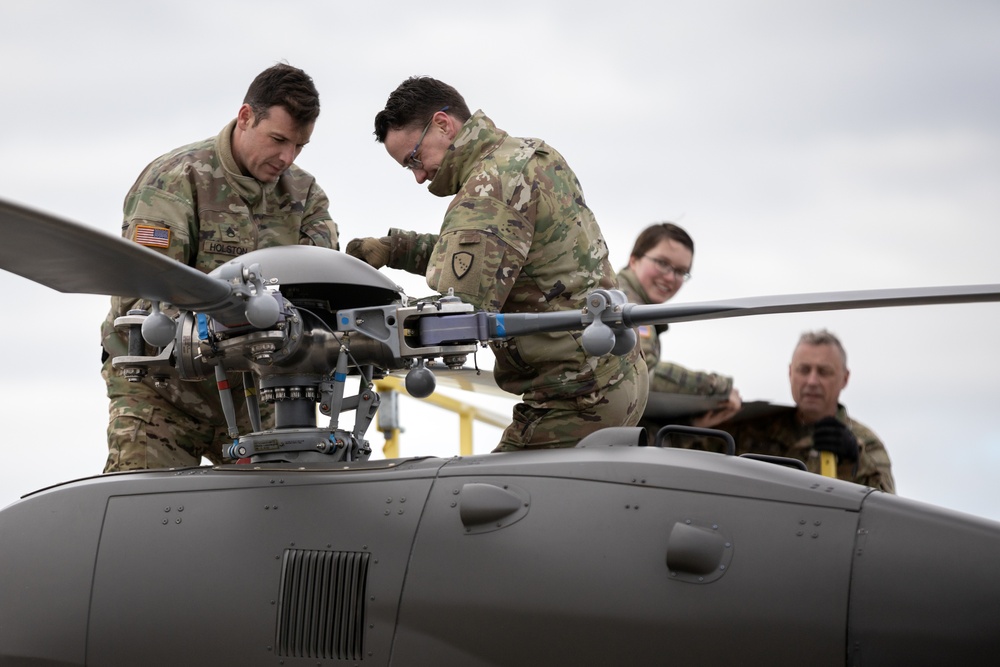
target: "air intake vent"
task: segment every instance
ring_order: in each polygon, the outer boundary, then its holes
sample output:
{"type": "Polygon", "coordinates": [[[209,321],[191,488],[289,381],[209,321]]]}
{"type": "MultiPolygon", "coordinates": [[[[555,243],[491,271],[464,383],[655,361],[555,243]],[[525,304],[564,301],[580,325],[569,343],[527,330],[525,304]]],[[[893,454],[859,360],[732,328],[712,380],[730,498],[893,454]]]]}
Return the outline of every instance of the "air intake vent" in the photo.
{"type": "Polygon", "coordinates": [[[366,553],[290,549],[284,552],[278,612],[276,646],[278,656],[361,661],[364,654],[365,598],[370,554],[366,553]]]}

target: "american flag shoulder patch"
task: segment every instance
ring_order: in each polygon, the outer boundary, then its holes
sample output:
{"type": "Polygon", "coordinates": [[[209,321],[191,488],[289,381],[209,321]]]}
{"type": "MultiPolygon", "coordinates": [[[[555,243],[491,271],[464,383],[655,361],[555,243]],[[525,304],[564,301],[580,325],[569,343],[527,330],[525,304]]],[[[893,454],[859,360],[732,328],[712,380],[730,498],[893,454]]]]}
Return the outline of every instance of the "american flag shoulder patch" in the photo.
{"type": "Polygon", "coordinates": [[[137,225],[134,234],[134,241],[144,246],[167,248],[170,244],[170,228],[156,227],[145,225],[137,225]]]}
{"type": "Polygon", "coordinates": [[[640,325],[638,328],[640,338],[652,338],[655,332],[654,327],[646,325],[640,325]]]}

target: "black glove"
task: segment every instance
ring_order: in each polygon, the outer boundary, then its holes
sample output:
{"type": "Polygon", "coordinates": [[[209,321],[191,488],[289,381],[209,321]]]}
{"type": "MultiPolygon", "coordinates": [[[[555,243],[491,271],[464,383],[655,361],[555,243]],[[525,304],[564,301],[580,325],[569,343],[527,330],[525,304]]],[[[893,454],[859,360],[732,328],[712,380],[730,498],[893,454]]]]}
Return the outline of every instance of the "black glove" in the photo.
{"type": "Polygon", "coordinates": [[[830,416],[822,419],[814,424],[813,445],[816,450],[833,452],[840,461],[846,461],[857,462],[859,453],[858,440],[844,424],[834,417],[830,416]]]}

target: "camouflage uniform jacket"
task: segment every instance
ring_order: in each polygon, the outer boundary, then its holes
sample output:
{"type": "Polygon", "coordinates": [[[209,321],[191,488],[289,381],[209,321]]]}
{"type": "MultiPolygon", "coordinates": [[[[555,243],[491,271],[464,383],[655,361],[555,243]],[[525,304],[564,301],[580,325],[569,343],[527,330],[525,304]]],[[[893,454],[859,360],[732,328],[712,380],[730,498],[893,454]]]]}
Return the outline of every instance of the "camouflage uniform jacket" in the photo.
{"type": "MultiPolygon", "coordinates": [[[[650,373],[650,391],[688,394],[728,396],[733,389],[733,378],[722,375],[692,370],[672,362],[660,361],[660,347],[659,336],[668,330],[668,325],[646,325],[637,327],[637,333],[644,357],[650,373]]],[[[619,288],[624,292],[631,303],[644,304],[652,304],[635,273],[627,267],[618,272],[619,288]]]]}
{"type": "MultiPolygon", "coordinates": [[[[439,197],[454,195],[438,235],[391,229],[390,267],[425,275],[429,286],[443,295],[451,288],[464,301],[486,311],[510,313],[581,310],[587,294],[594,289],[615,289],[618,283],[608,258],[608,247],[591,210],[586,205],[580,184],[562,155],[539,139],[512,137],[497,127],[479,110],[462,126],[428,189],[439,197]]],[[[535,402],[584,395],[602,390],[640,360],[638,347],[625,356],[588,357],[582,348],[580,331],[524,335],[491,345],[496,358],[495,378],[502,389],[535,402]]]]}
{"type": "MultiPolygon", "coordinates": [[[[179,148],[155,160],[144,170],[127,195],[124,204],[123,236],[206,273],[236,257],[258,248],[294,244],[304,244],[338,248],[338,231],[328,212],[328,198],[309,173],[292,164],[274,183],[264,183],[242,174],[233,155],[231,138],[236,123],[234,119],[215,137],[179,148]]],[[[114,318],[125,314],[136,300],[129,298],[113,297],[111,311],[102,327],[102,343],[111,357],[127,354],[126,336],[114,331],[114,318]]]]}
{"type": "MultiPolygon", "coordinates": [[[[752,453],[790,457],[804,461],[809,471],[820,473],[820,453],[812,447],[812,424],[804,424],[799,421],[794,407],[787,410],[750,419],[723,424],[717,427],[732,434],[736,442],[737,454],[752,453]]],[[[859,441],[859,459],[856,466],[850,462],[841,462],[838,466],[837,477],[895,494],[895,488],[889,456],[882,442],[868,427],[850,418],[844,406],[839,405],[836,417],[849,428],[859,441]]]]}
{"type": "MultiPolygon", "coordinates": [[[[660,345],[659,336],[668,330],[668,324],[660,325],[642,325],[637,328],[637,334],[647,366],[651,369],[660,361],[660,345]]],[[[626,266],[618,272],[619,289],[624,292],[629,302],[642,305],[654,303],[649,298],[634,272],[626,266]]]]}

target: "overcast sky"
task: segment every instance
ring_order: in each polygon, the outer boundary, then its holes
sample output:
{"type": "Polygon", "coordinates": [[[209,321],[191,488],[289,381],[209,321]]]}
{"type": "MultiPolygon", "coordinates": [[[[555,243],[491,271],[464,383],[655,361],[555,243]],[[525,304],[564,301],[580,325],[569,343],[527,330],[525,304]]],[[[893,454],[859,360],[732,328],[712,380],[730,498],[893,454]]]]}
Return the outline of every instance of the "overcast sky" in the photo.
{"type": "MultiPolygon", "coordinates": [[[[437,232],[447,201],[430,195],[390,159],[372,137],[372,120],[396,85],[412,74],[444,79],[512,135],[542,137],[568,158],[607,237],[616,269],[624,265],[636,234],[649,223],[670,220],[683,225],[697,241],[693,277],[674,302],[839,290],[1000,283],[1000,38],[1000,5],[992,0],[613,2],[593,9],[574,1],[438,6],[392,0],[372,3],[177,0],[169,3],[75,2],[6,3],[0,14],[0,84],[4,100],[0,126],[0,197],[118,234],[124,193],[149,161],[172,148],[214,135],[234,116],[253,76],[280,60],[307,70],[321,92],[322,112],[311,142],[297,161],[326,189],[343,239],[385,234],[390,226],[437,232]]],[[[886,442],[900,495],[1000,520],[1000,303],[754,317],[675,325],[662,341],[666,359],[732,375],[744,398],[790,403],[786,368],[800,332],[825,326],[841,336],[848,350],[852,379],[841,400],[886,442]]],[[[0,507],[37,488],[101,471],[105,457],[106,398],[99,372],[99,326],[107,311],[108,298],[61,294],[0,271],[2,375],[0,379],[0,507]]],[[[458,453],[448,417],[406,403],[403,455],[458,453]],[[421,409],[434,418],[437,430],[421,434],[421,409]]],[[[390,271],[412,297],[428,293],[421,279],[390,271]]],[[[477,429],[476,452],[492,450],[500,430],[477,429]]]]}

